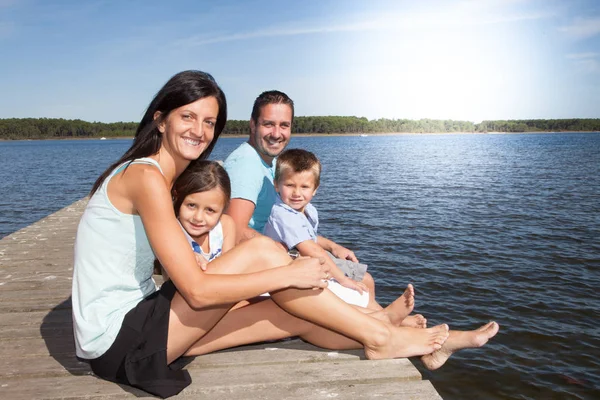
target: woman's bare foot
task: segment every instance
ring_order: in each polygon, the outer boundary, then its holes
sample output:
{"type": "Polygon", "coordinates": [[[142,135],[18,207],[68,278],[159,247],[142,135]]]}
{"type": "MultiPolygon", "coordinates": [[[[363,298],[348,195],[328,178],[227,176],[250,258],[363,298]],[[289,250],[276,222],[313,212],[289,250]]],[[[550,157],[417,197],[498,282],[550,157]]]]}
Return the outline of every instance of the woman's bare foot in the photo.
{"type": "Polygon", "coordinates": [[[427,322],[426,318],[422,315],[420,314],[416,314],[414,315],[410,315],[405,318],[401,321],[400,326],[404,326],[418,328],[422,328],[422,329],[427,327],[427,322]]]}
{"type": "Polygon", "coordinates": [[[496,335],[499,329],[499,325],[493,321],[484,325],[477,329],[470,331],[450,331],[449,337],[440,349],[430,354],[424,355],[421,359],[426,368],[433,370],[440,368],[448,359],[453,353],[461,349],[468,348],[475,348],[483,346],[491,338],[496,335]]]}
{"type": "Polygon", "coordinates": [[[448,325],[444,324],[425,329],[408,327],[397,327],[389,325],[389,336],[377,344],[365,344],[365,354],[368,359],[383,359],[418,356],[431,353],[440,350],[447,339],[449,335],[449,330],[448,325]]]}
{"type": "Polygon", "coordinates": [[[414,298],[414,289],[412,284],[408,284],[408,285],[404,293],[388,306],[384,308],[384,310],[388,316],[393,325],[399,326],[406,317],[412,312],[415,303],[414,298]]]}

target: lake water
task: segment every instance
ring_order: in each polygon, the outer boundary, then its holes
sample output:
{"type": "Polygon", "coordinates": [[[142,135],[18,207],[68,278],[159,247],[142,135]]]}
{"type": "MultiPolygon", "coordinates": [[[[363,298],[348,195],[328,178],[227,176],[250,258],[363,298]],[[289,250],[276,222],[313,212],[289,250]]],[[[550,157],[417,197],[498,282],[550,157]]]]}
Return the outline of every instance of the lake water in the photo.
{"type": "MultiPolygon", "coordinates": [[[[501,326],[501,331],[484,349],[466,350],[454,356],[440,371],[428,372],[414,362],[446,400],[469,398],[494,399],[576,399],[600,398],[600,227],[600,133],[569,134],[451,135],[417,135],[350,137],[293,137],[291,147],[302,147],[315,152],[323,162],[323,182],[314,202],[320,213],[320,233],[354,249],[361,261],[368,263],[378,286],[377,298],[382,304],[392,301],[410,281],[416,288],[416,311],[425,315],[431,325],[446,322],[456,329],[471,329],[494,318],[501,326]]],[[[131,140],[35,141],[0,142],[0,238],[19,229],[85,196],[100,173],[129,147],[131,140]]],[[[212,158],[222,159],[245,139],[223,138],[216,147],[212,158]]]]}

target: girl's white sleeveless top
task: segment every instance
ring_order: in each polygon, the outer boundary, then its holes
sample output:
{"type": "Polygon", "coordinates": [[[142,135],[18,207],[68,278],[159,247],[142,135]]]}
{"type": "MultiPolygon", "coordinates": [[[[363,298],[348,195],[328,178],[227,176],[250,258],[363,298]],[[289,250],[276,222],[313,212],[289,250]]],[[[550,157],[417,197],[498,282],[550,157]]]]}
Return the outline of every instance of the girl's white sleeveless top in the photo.
{"type": "Polygon", "coordinates": [[[194,252],[202,255],[209,262],[218,257],[222,254],[222,249],[224,238],[222,226],[220,220],[215,227],[209,231],[209,252],[205,253],[199,245],[194,240],[183,227],[180,222],[181,228],[194,252]]]}
{"type": "MultiPolygon", "coordinates": [[[[112,204],[107,195],[107,186],[112,178],[127,162],[113,170],[90,199],[79,224],[75,241],[72,298],[73,321],[77,356],[86,359],[95,359],[107,351],[114,341],[121,327],[125,314],[133,308],[143,299],[156,290],[156,285],[152,277],[155,256],[149,242],[140,216],[122,213],[112,204]]],[[[130,164],[148,164],[156,166],[162,172],[156,160],[141,157],[130,164]]]]}

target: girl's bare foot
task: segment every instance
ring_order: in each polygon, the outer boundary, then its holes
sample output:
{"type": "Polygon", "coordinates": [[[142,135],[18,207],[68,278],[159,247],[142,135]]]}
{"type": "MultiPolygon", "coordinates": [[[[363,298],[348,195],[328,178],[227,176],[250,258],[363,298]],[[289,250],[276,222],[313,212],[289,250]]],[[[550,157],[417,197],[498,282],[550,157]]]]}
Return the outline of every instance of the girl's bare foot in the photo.
{"type": "Polygon", "coordinates": [[[437,350],[430,354],[424,355],[421,359],[426,368],[433,370],[440,368],[455,351],[466,348],[475,348],[483,346],[491,338],[496,335],[499,329],[499,325],[493,321],[484,325],[477,329],[470,331],[451,331],[448,338],[439,350],[437,350]]]}
{"type": "Polygon", "coordinates": [[[416,315],[410,315],[405,318],[401,321],[400,326],[404,326],[418,328],[426,328],[427,326],[427,321],[425,317],[423,315],[419,314],[414,314],[416,315]]]}
{"type": "Polygon", "coordinates": [[[376,344],[365,344],[365,354],[368,359],[383,359],[418,356],[431,353],[440,350],[447,339],[449,334],[449,330],[448,325],[444,324],[425,329],[408,327],[397,327],[389,325],[389,335],[376,344]]]}
{"type": "Polygon", "coordinates": [[[414,298],[414,289],[412,284],[408,284],[405,292],[392,303],[384,309],[389,318],[393,325],[399,326],[406,317],[412,312],[415,303],[414,298]]]}

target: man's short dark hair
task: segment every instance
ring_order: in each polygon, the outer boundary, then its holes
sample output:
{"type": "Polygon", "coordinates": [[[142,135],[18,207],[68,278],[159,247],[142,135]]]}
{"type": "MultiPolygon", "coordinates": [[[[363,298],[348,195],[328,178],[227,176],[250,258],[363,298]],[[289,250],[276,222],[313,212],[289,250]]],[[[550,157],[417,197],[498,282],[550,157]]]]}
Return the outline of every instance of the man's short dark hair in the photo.
{"type": "Polygon", "coordinates": [[[270,104],[284,104],[288,105],[291,109],[292,113],[292,121],[293,123],[294,111],[294,104],[290,97],[286,94],[280,91],[274,90],[270,90],[262,93],[257,97],[254,103],[251,115],[252,120],[257,124],[262,108],[270,104]]]}

